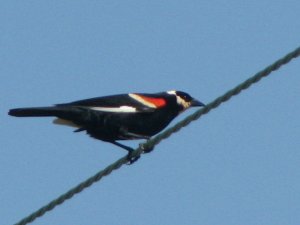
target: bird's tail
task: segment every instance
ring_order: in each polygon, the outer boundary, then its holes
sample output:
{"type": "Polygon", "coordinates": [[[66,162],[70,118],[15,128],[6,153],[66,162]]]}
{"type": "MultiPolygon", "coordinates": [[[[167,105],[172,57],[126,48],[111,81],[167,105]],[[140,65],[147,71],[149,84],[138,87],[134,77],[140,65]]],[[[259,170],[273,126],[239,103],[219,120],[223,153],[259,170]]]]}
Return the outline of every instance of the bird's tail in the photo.
{"type": "Polygon", "coordinates": [[[55,116],[59,116],[60,113],[61,115],[62,110],[61,108],[54,106],[52,107],[40,107],[24,108],[20,108],[10,109],[8,113],[10,116],[23,117],[40,117],[55,116]]]}

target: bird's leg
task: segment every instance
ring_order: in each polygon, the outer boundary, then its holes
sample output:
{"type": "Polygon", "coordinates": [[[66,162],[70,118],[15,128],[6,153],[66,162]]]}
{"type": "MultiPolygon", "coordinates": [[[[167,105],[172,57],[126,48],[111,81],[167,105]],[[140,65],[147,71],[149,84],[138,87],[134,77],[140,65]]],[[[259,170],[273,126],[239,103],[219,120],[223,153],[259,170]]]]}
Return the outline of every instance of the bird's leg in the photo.
{"type": "MultiPolygon", "coordinates": [[[[135,139],[144,139],[149,140],[150,138],[150,136],[142,135],[137,134],[126,131],[128,130],[123,129],[119,130],[122,131],[125,136],[131,137],[135,139]]],[[[138,145],[143,149],[143,153],[147,153],[151,152],[154,148],[155,147],[148,148],[150,147],[146,148],[145,148],[143,144],[138,145]]],[[[126,145],[125,147],[127,147],[126,145]]]]}
{"type": "Polygon", "coordinates": [[[127,146],[122,144],[115,141],[112,141],[111,143],[126,150],[127,152],[128,150],[127,158],[129,162],[128,164],[130,165],[137,161],[140,157],[140,156],[133,157],[132,154],[134,150],[133,148],[127,146]]]}
{"type": "Polygon", "coordinates": [[[121,135],[130,139],[149,139],[150,137],[151,136],[142,135],[130,132],[125,128],[121,127],[119,131],[119,132],[123,134],[121,135]]]}
{"type": "Polygon", "coordinates": [[[150,137],[149,136],[141,135],[129,132],[124,132],[125,135],[132,138],[137,139],[144,139],[148,140],[150,137]]]}

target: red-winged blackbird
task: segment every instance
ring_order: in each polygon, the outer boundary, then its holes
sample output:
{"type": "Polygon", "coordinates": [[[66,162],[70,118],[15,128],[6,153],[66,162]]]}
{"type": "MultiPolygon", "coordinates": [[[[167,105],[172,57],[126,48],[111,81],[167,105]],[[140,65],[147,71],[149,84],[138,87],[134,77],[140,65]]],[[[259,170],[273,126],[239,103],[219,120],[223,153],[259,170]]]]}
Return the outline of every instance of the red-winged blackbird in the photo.
{"type": "Polygon", "coordinates": [[[131,163],[137,159],[130,159],[130,154],[133,149],[116,141],[119,140],[148,139],[162,130],[179,114],[190,107],[205,105],[199,101],[194,99],[188,94],[181,91],[169,91],[160,93],[150,94],[138,93],[124,94],[101,97],[82,100],[64,104],[58,104],[54,106],[46,107],[21,108],[11,109],[8,114],[12,116],[21,117],[46,117],[51,116],[58,117],[54,120],[54,124],[58,124],[76,127],[75,132],[86,131],[92,137],[118,146],[128,151],[128,156],[131,163]]]}

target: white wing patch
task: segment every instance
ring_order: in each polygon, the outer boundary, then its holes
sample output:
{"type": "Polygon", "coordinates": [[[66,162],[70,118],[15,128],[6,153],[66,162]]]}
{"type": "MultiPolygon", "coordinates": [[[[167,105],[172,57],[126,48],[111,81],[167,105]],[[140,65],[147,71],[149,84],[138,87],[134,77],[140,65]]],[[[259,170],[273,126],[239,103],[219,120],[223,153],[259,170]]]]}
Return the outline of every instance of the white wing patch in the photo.
{"type": "Polygon", "coordinates": [[[123,106],[119,107],[90,107],[90,109],[98,111],[106,112],[110,112],[125,113],[132,113],[137,112],[137,109],[133,107],[127,106],[123,106]]]}
{"type": "Polygon", "coordinates": [[[151,108],[157,108],[155,104],[148,101],[147,101],[140,96],[136,94],[130,93],[129,96],[139,102],[146,106],[150,107],[151,108]]]}

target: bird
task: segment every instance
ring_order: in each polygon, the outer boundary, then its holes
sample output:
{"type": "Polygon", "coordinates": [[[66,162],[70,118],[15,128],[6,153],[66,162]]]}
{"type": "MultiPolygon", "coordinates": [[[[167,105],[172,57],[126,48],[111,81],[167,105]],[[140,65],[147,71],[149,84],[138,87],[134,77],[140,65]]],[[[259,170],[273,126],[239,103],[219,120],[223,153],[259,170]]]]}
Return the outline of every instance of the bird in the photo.
{"type": "Polygon", "coordinates": [[[148,139],[163,130],[174,118],[187,109],[191,107],[202,107],[206,105],[182,91],[172,90],[170,91],[155,93],[139,93],[119,94],[74,101],[69,103],[57,104],[52,106],[40,107],[16,108],[9,110],[8,115],[18,117],[56,117],[53,121],[54,124],[69,126],[76,128],[74,132],[84,131],[93,138],[113,144],[127,151],[127,158],[130,165],[140,157],[132,157],[132,153],[134,149],[126,145],[120,143],[119,141],[125,140],[148,139]]]}

